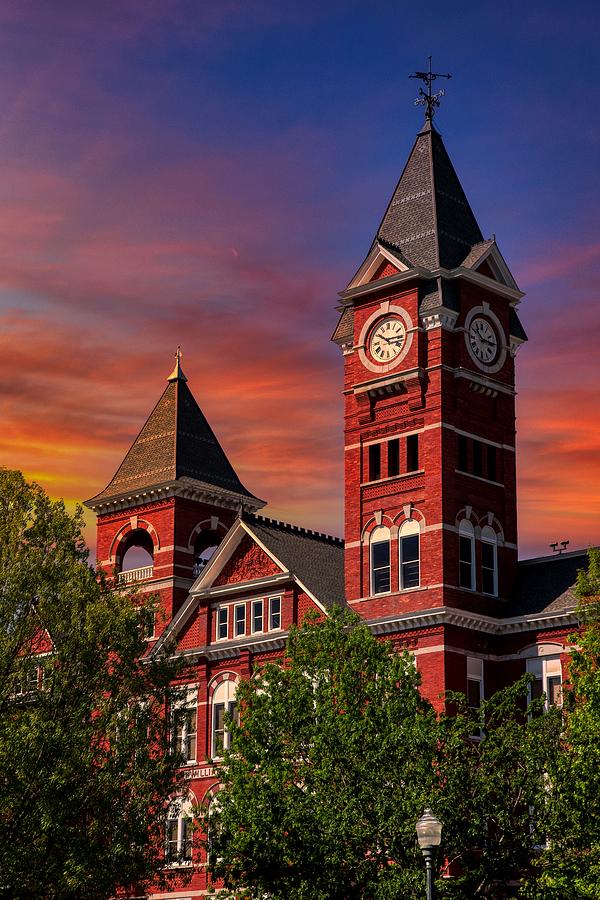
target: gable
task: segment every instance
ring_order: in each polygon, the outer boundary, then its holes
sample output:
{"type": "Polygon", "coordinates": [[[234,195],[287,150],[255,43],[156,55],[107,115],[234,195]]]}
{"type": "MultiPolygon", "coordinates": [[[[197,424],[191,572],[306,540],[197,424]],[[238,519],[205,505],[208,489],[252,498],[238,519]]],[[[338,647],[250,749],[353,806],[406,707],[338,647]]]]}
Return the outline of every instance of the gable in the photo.
{"type": "Polygon", "coordinates": [[[481,274],[494,280],[499,280],[489,264],[486,259],[481,265],[475,267],[475,271],[481,274]]]}
{"type": "Polygon", "coordinates": [[[213,583],[213,587],[244,582],[279,574],[283,571],[247,534],[240,543],[213,583]]]}
{"type": "Polygon", "coordinates": [[[410,265],[399,250],[387,247],[380,243],[375,241],[367,256],[348,285],[347,290],[357,288],[381,279],[409,271],[410,265]]]}
{"type": "Polygon", "coordinates": [[[392,275],[399,274],[400,269],[395,266],[389,261],[383,261],[371,279],[371,281],[376,281],[380,279],[385,278],[392,275]]]}

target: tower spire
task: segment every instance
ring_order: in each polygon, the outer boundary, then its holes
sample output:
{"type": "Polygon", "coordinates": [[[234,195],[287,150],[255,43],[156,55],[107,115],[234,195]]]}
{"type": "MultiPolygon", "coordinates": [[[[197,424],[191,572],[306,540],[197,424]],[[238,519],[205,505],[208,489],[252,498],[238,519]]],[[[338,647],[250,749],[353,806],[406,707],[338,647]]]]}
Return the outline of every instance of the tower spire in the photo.
{"type": "Polygon", "coordinates": [[[183,372],[181,365],[181,359],[182,355],[181,348],[178,344],[175,356],[176,360],[176,363],[174,368],[167,380],[170,382],[179,380],[187,383],[187,378],[183,372]]]}
{"type": "Polygon", "coordinates": [[[440,106],[440,99],[446,92],[442,89],[435,93],[432,93],[432,83],[438,78],[451,79],[451,74],[434,73],[432,70],[432,56],[428,55],[428,71],[417,71],[408,77],[422,80],[425,84],[427,89],[419,88],[419,96],[415,101],[415,105],[423,105],[425,108],[425,118],[430,123],[435,113],[435,109],[440,106]]]}

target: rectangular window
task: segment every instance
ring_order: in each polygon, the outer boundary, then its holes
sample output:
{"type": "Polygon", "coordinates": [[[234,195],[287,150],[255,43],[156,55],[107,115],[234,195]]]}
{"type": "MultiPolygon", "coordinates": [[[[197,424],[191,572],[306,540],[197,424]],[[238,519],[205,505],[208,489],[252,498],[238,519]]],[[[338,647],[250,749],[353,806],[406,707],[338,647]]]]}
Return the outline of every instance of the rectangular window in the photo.
{"type": "Polygon", "coordinates": [[[389,540],[374,542],[371,546],[372,586],[372,590],[373,594],[385,593],[389,591],[391,586],[390,571],[390,544],[389,540]]]}
{"type": "Polygon", "coordinates": [[[497,481],[497,467],[496,462],[497,456],[495,447],[491,445],[487,445],[487,476],[489,480],[497,481]]]}
{"type": "Polygon", "coordinates": [[[192,859],[192,837],[193,833],[192,824],[192,819],[188,816],[174,809],[167,819],[166,828],[165,860],[167,863],[180,865],[189,863],[192,859]]]}
{"type": "Polygon", "coordinates": [[[263,600],[257,600],[252,602],[252,633],[263,632],[263,600]]]}
{"type": "Polygon", "coordinates": [[[181,755],[186,763],[196,761],[197,727],[197,686],[186,689],[186,693],[178,698],[173,705],[171,716],[172,729],[171,734],[171,740],[173,752],[181,755]]]}
{"type": "Polygon", "coordinates": [[[181,859],[186,862],[190,862],[192,858],[192,822],[190,818],[186,817],[182,817],[181,822],[181,859]]]}
{"type": "MultiPolygon", "coordinates": [[[[470,711],[479,719],[480,715],[481,704],[484,697],[484,677],[483,660],[475,658],[467,657],[467,701],[470,711]]],[[[476,727],[470,737],[480,738],[482,735],[482,728],[476,727]]]]}
{"type": "Polygon", "coordinates": [[[225,713],[227,711],[235,723],[238,724],[238,713],[236,701],[230,701],[227,703],[217,703],[213,705],[213,757],[218,758],[222,756],[224,750],[230,749],[230,732],[225,723],[225,713]]]}
{"type": "Polygon", "coordinates": [[[388,442],[388,476],[391,477],[399,475],[400,471],[400,443],[399,439],[393,439],[388,442]]]}
{"type": "Polygon", "coordinates": [[[221,755],[225,745],[225,703],[217,703],[213,705],[213,756],[218,757],[221,755]]]}
{"type": "Polygon", "coordinates": [[[473,474],[479,477],[483,477],[483,450],[481,442],[474,439],[472,443],[473,453],[473,474]]]}
{"type": "Polygon", "coordinates": [[[220,607],[217,612],[217,640],[223,640],[228,638],[228,607],[220,607]]]}
{"type": "Polygon", "coordinates": [[[379,480],[381,477],[381,444],[371,444],[368,449],[369,467],[369,481],[379,480]]]}
{"type": "Polygon", "coordinates": [[[458,469],[463,472],[468,472],[468,439],[463,435],[458,434],[457,439],[458,454],[457,461],[458,469]]]}
{"type": "Polygon", "coordinates": [[[534,680],[530,686],[530,700],[540,699],[545,694],[545,707],[556,706],[560,707],[562,703],[562,675],[560,657],[552,658],[536,658],[527,660],[527,671],[534,675],[534,680]]]}
{"type": "Polygon", "coordinates": [[[473,561],[472,556],[473,542],[471,538],[461,535],[459,537],[459,586],[465,588],[473,590],[473,561]]]}
{"type": "Polygon", "coordinates": [[[244,636],[246,631],[246,604],[240,604],[235,606],[234,622],[235,637],[244,636]]]}
{"type": "Polygon", "coordinates": [[[407,437],[407,472],[417,471],[419,468],[419,434],[414,434],[407,437]]]}
{"type": "Polygon", "coordinates": [[[419,534],[401,537],[400,545],[401,563],[401,585],[402,589],[406,589],[419,586],[420,581],[419,568],[419,534]]]}
{"type": "Polygon", "coordinates": [[[275,630],[281,628],[281,597],[275,597],[269,599],[269,630],[275,630]]]}
{"type": "Polygon", "coordinates": [[[496,579],[496,546],[483,540],[481,543],[481,563],[482,591],[485,593],[495,595],[497,594],[496,579]]]}
{"type": "Polygon", "coordinates": [[[178,818],[172,818],[167,820],[166,833],[166,862],[175,862],[178,858],[178,838],[179,822],[178,818]]]}

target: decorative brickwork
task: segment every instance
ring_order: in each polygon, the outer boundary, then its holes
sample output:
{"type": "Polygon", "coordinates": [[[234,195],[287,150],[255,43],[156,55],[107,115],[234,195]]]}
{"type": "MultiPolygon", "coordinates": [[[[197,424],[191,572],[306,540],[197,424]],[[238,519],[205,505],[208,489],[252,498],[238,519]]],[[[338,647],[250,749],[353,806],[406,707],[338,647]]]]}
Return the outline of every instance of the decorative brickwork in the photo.
{"type": "Polygon", "coordinates": [[[281,570],[259,546],[248,537],[242,541],[240,546],[225,567],[215,582],[215,586],[249,581],[266,576],[278,574],[281,570]]]}

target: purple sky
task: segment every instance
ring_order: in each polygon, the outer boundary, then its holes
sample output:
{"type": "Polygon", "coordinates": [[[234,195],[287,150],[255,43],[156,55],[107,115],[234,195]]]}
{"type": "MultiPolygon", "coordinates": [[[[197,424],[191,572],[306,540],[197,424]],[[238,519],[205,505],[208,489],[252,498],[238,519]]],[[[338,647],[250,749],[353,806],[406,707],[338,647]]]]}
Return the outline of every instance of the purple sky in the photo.
{"type": "Polygon", "coordinates": [[[435,69],[453,72],[437,122],[485,236],[493,232],[522,289],[528,292],[520,311],[531,341],[518,355],[519,471],[522,555],[546,552],[549,540],[570,537],[573,548],[598,540],[600,529],[598,373],[600,242],[598,219],[600,7],[591,3],[406,3],[138,2],[23,2],[0,6],[0,382],[0,462],[20,468],[70,503],[91,496],[106,484],[162,390],[178,342],[192,389],[249,489],[268,500],[272,515],[338,533],[341,528],[341,358],[328,339],[335,323],[335,301],[365,253],[420,125],[422,112],[413,107],[416,85],[406,77],[433,55],[435,69]]]}

